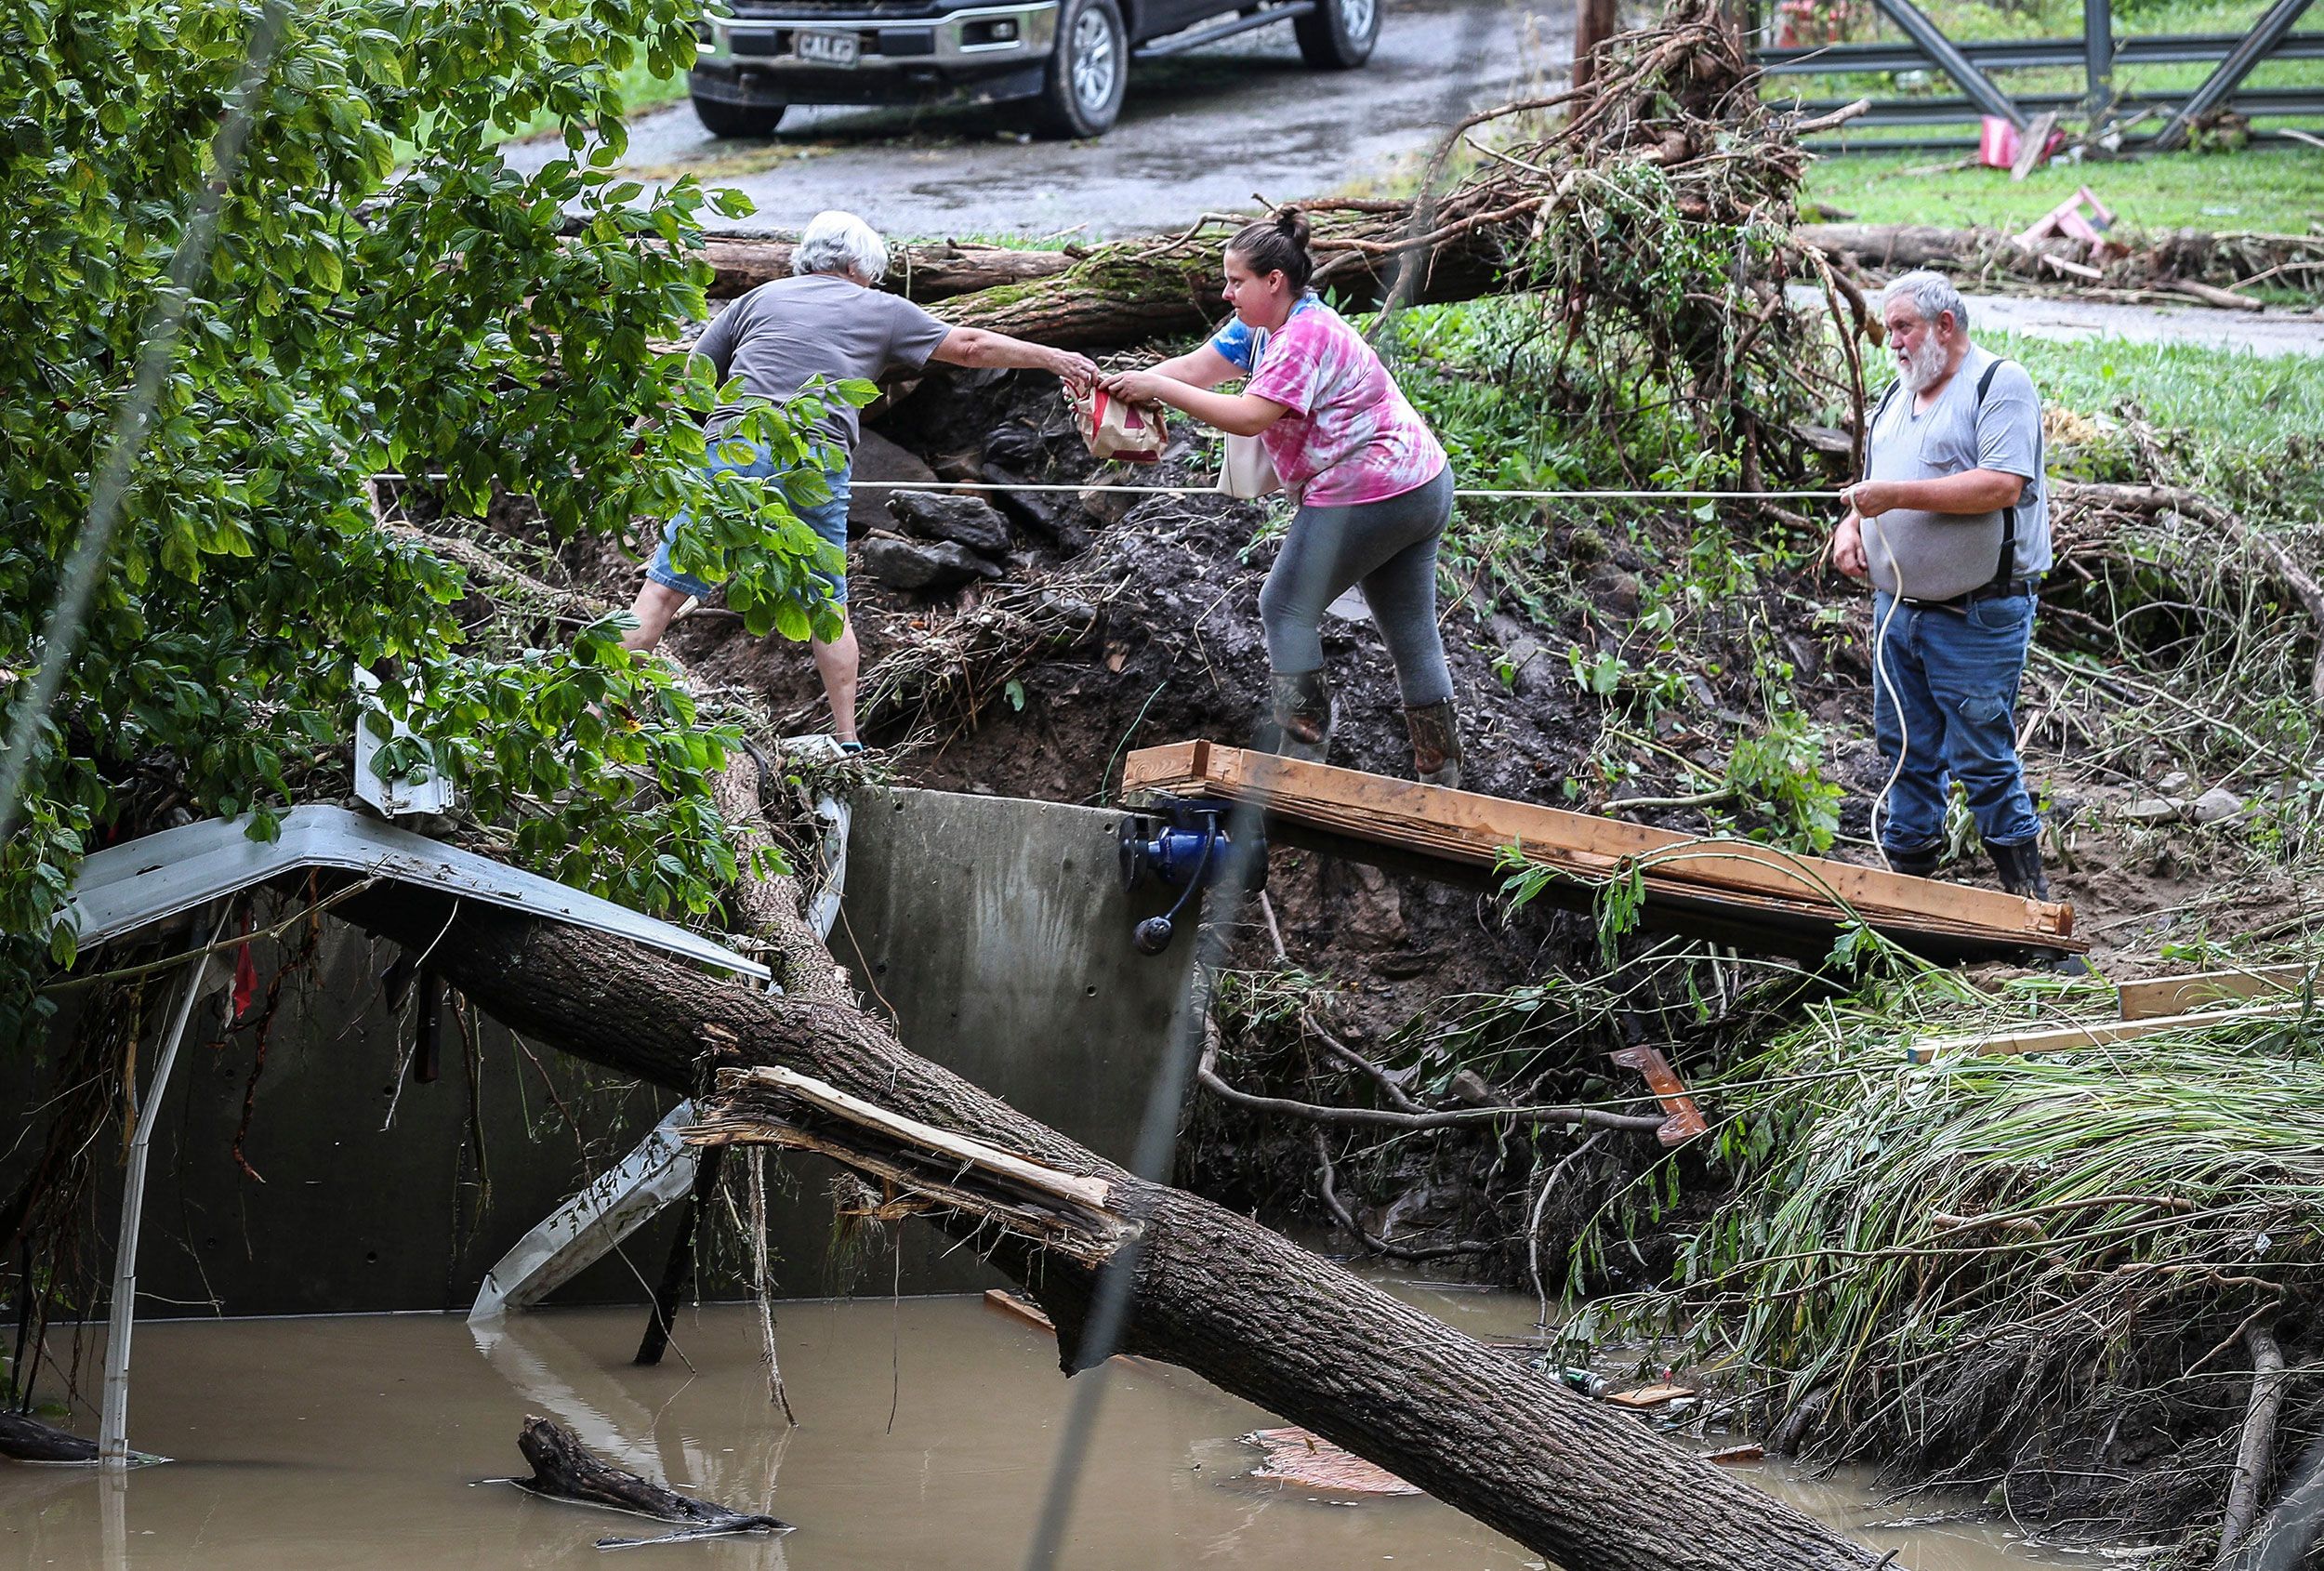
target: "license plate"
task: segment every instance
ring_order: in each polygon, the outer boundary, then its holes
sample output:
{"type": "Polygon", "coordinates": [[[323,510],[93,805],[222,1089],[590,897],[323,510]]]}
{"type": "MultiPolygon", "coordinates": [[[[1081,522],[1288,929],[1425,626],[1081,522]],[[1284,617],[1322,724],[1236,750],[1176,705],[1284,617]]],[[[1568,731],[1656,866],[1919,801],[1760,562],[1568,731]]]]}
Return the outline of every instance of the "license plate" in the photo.
{"type": "Polygon", "coordinates": [[[800,62],[841,68],[854,68],[859,59],[859,40],[853,33],[802,30],[795,33],[794,50],[800,62]]]}

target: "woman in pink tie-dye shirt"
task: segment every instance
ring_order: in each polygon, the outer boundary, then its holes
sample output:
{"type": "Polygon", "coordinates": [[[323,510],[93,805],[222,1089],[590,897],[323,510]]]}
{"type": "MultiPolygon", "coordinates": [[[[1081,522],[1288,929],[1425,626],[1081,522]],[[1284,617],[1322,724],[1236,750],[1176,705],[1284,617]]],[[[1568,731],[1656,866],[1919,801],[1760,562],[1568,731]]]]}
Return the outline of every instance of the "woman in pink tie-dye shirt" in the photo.
{"type": "Polygon", "coordinates": [[[1435,563],[1439,539],[1451,516],[1453,483],[1446,454],[1367,342],[1306,287],[1313,271],[1305,216],[1287,208],[1238,232],[1226,246],[1224,292],[1235,317],[1202,348],[1146,371],[1118,374],[1104,385],[1131,402],[1168,404],[1230,434],[1258,437],[1298,508],[1261,594],[1261,609],[1271,665],[1270,706],[1283,753],[1324,760],[1335,714],[1318,629],[1325,607],[1358,582],[1397,671],[1420,780],[1458,786],[1460,757],[1451,681],[1436,624],[1435,563]],[[1241,394],[1219,393],[1219,383],[1247,376],[1241,394]]]}

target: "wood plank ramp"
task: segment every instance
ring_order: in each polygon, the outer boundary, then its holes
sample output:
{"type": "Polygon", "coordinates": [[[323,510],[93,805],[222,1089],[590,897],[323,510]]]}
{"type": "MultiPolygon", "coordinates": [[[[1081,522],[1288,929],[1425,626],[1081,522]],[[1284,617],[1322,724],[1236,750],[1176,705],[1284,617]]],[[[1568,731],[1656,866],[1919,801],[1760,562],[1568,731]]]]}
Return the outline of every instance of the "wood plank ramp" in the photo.
{"type": "Polygon", "coordinates": [[[1263,808],[1272,839],[1434,876],[1487,883],[1509,850],[1571,877],[1552,881],[1543,897],[1576,909],[1590,909],[1598,885],[1637,870],[1644,879],[1643,927],[1718,941],[1757,952],[1821,957],[1852,917],[1916,953],[1942,960],[2085,951],[2089,944],[2074,935],[2072,906],[1806,856],[1742,839],[1704,838],[1558,809],[1391,778],[1197,740],[1132,751],[1126,762],[1122,791],[1254,803],[1263,808]]]}

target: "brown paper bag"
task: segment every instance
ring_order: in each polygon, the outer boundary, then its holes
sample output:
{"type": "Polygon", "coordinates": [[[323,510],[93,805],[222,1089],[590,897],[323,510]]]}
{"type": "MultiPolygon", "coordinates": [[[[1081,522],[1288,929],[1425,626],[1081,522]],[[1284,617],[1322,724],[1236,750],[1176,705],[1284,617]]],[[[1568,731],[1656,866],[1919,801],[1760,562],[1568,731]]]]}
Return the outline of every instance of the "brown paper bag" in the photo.
{"type": "Polygon", "coordinates": [[[1076,394],[1067,389],[1066,397],[1074,406],[1088,450],[1097,458],[1148,463],[1158,461],[1167,441],[1163,412],[1157,407],[1130,404],[1093,387],[1089,392],[1076,394]]]}

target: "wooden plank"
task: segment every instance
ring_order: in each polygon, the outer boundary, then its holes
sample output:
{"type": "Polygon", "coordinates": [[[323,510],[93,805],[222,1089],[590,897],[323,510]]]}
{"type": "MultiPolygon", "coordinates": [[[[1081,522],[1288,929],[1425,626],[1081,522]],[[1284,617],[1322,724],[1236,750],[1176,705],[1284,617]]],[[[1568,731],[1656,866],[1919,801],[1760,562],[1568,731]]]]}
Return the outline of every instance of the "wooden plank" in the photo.
{"type": "Polygon", "coordinates": [[[2190,1012],[2205,1005],[2237,999],[2292,997],[2316,984],[2317,965],[2311,962],[2206,972],[2123,983],[2119,989],[2120,1018],[2130,1020],[2190,1012]]]}
{"type": "Polygon", "coordinates": [[[1134,751],[1125,765],[1124,792],[1145,790],[1260,802],[1274,817],[1368,842],[1410,850],[1456,865],[1491,867],[1509,851],[1578,878],[1600,881],[1641,868],[1650,895],[1694,897],[1796,919],[1840,923],[1844,907],[1878,929],[1986,943],[2078,951],[2088,946],[2073,937],[2071,906],[1837,863],[1738,839],[1707,838],[1548,807],[1388,778],[1196,740],[1134,751]]]}
{"type": "Polygon", "coordinates": [[[2084,1022],[2058,1027],[1982,1033],[1925,1039],[1908,1048],[1907,1056],[1913,1063],[1927,1063],[1939,1057],[1963,1053],[1989,1056],[2027,1055],[2111,1045],[2185,1029],[2201,1029],[2234,1023],[2279,1019],[2297,1014],[2304,1006],[2304,1000],[2293,1000],[2233,1010],[2202,1011],[2126,1020],[2084,1022]]]}
{"type": "Polygon", "coordinates": [[[1054,1333],[1055,1327],[1048,1315],[1036,1304],[1019,1295],[1001,1288],[990,1288],[984,1293],[984,1300],[988,1307],[1047,1332],[1054,1333]]]}
{"type": "Polygon", "coordinates": [[[1672,1384],[1656,1384],[1608,1394],[1603,1400],[1611,1405],[1634,1409],[1647,1409],[1662,1406],[1683,1397],[1690,1397],[1697,1394],[1692,1388],[1672,1384]]]}

